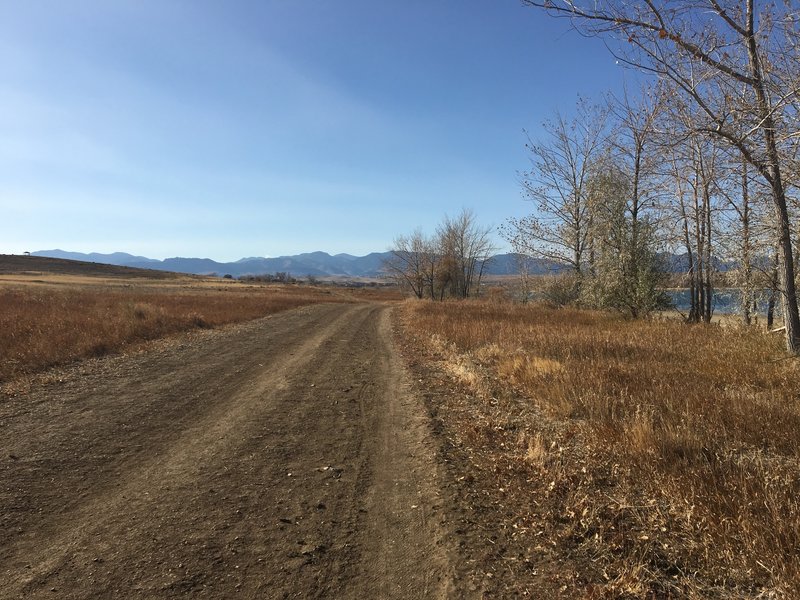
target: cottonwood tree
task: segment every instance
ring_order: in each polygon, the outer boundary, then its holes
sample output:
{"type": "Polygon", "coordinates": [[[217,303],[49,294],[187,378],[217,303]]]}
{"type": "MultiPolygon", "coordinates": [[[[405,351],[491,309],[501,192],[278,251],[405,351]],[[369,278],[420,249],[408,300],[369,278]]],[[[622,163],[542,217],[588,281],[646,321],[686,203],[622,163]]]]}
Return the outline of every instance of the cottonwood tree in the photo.
{"type": "Polygon", "coordinates": [[[455,217],[446,217],[438,227],[434,236],[426,237],[419,228],[409,235],[401,235],[395,238],[391,251],[391,256],[384,264],[384,269],[400,283],[410,289],[419,300],[426,296],[434,300],[443,300],[446,296],[464,298],[477,294],[486,268],[496,250],[491,239],[491,228],[480,226],[474,213],[465,209],[455,217]]]}
{"type": "Polygon", "coordinates": [[[526,147],[530,155],[531,168],[520,175],[524,196],[535,204],[537,211],[523,218],[510,218],[501,228],[501,235],[520,253],[569,265],[575,277],[577,292],[584,274],[591,261],[591,216],[588,203],[588,187],[591,167],[606,149],[607,135],[607,123],[610,110],[607,105],[596,105],[582,99],[577,104],[575,117],[568,120],[559,114],[543,125],[544,138],[537,143],[530,139],[526,147]]]}
{"type": "Polygon", "coordinates": [[[776,247],[771,256],[771,268],[766,272],[769,291],[767,309],[767,329],[770,330],[774,325],[775,313],[780,282],[779,277],[779,263],[780,249],[776,247]]]}
{"type": "Polygon", "coordinates": [[[718,258],[718,237],[721,227],[719,218],[722,213],[720,191],[725,184],[726,173],[723,152],[713,140],[690,132],[687,137],[665,148],[664,155],[670,162],[671,201],[664,206],[673,228],[674,244],[676,248],[682,248],[686,259],[686,275],[690,301],[689,313],[686,318],[689,323],[710,322],[714,307],[714,283],[718,258]]]}
{"type": "Polygon", "coordinates": [[[659,197],[664,194],[664,174],[662,169],[663,143],[658,128],[669,92],[664,86],[644,86],[639,96],[631,95],[626,88],[621,98],[614,99],[611,105],[612,113],[615,122],[614,133],[611,139],[615,163],[621,164],[629,179],[629,190],[625,202],[625,211],[630,221],[632,247],[637,247],[639,223],[644,219],[648,220],[650,229],[655,223],[659,197]]]}
{"type": "Polygon", "coordinates": [[[463,298],[479,293],[481,280],[492,255],[496,250],[491,239],[491,228],[478,225],[476,216],[471,210],[465,209],[455,217],[446,217],[437,230],[438,246],[441,256],[440,263],[443,272],[442,276],[447,278],[451,296],[463,298]]]}
{"type": "Polygon", "coordinates": [[[727,201],[737,218],[733,229],[740,241],[738,245],[738,282],[741,290],[740,309],[741,318],[744,325],[750,325],[753,317],[754,305],[756,301],[753,264],[754,260],[755,240],[754,232],[756,215],[754,198],[751,192],[752,188],[749,175],[747,162],[742,160],[740,172],[740,187],[737,201],[733,195],[726,195],[727,201]]]}
{"type": "Polygon", "coordinates": [[[383,266],[384,270],[400,284],[409,287],[417,298],[422,298],[425,291],[428,264],[432,250],[432,242],[424,236],[421,230],[417,229],[411,235],[401,235],[395,238],[391,251],[391,257],[385,261],[383,266]]]}
{"type": "Polygon", "coordinates": [[[739,157],[733,157],[727,168],[728,174],[727,183],[720,186],[720,195],[724,199],[721,228],[721,242],[725,245],[727,255],[735,260],[735,267],[727,276],[740,290],[739,313],[743,325],[752,325],[757,313],[757,305],[763,294],[760,290],[769,290],[768,295],[777,297],[778,288],[777,273],[773,273],[773,255],[775,251],[775,228],[773,214],[769,209],[769,190],[755,178],[749,165],[739,157]]]}
{"type": "Polygon", "coordinates": [[[593,266],[590,274],[585,278],[581,293],[581,300],[594,307],[615,309],[636,318],[667,307],[668,301],[662,289],[664,285],[664,276],[656,250],[658,244],[655,225],[647,215],[631,210],[635,204],[635,171],[627,170],[628,165],[616,164],[609,158],[599,163],[590,180],[589,191],[589,207],[592,214],[593,266]]]}
{"type": "Polygon", "coordinates": [[[610,154],[593,177],[591,211],[595,233],[593,237],[596,255],[602,251],[604,264],[594,266],[599,279],[593,287],[603,298],[602,304],[628,312],[633,318],[665,307],[666,297],[660,288],[664,285],[663,267],[658,259],[656,249],[661,246],[661,214],[659,201],[664,194],[664,174],[662,168],[662,142],[658,128],[669,92],[661,85],[642,87],[639,94],[631,94],[626,86],[621,97],[611,99],[612,134],[608,137],[610,154]]]}
{"type": "Polygon", "coordinates": [[[796,291],[792,220],[790,216],[784,172],[789,172],[797,141],[798,69],[798,35],[800,19],[789,3],[760,3],[757,11],[754,0],[733,3],[718,0],[522,0],[525,4],[543,9],[552,15],[569,18],[580,33],[602,37],[619,61],[646,71],[672,83],[685,99],[697,108],[693,128],[696,132],[723,140],[738,152],[768,186],[775,215],[787,348],[794,353],[800,352],[800,317],[796,291]]]}

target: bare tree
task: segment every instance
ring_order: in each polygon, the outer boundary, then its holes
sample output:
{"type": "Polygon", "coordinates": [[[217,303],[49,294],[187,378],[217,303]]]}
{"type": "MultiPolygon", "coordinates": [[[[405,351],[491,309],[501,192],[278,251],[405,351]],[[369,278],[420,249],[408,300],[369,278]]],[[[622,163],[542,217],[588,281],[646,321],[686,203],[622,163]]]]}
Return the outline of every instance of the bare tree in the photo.
{"type": "Polygon", "coordinates": [[[541,8],[554,15],[569,18],[581,33],[603,37],[618,60],[672,82],[684,97],[697,108],[692,128],[697,132],[723,140],[736,150],[769,187],[777,225],[777,236],[787,349],[800,353],[800,316],[798,310],[792,237],[793,230],[787,200],[787,184],[783,174],[791,168],[790,157],[795,155],[798,94],[798,17],[789,3],[764,3],[757,14],[754,0],[732,3],[715,0],[522,0],[526,4],[541,8]]]}
{"type": "Polygon", "coordinates": [[[391,251],[391,257],[384,262],[383,269],[399,283],[410,288],[417,298],[423,298],[428,274],[427,270],[431,243],[424,235],[421,230],[417,229],[411,235],[401,235],[395,238],[391,251]]]}
{"type": "Polygon", "coordinates": [[[764,294],[758,291],[772,288],[773,284],[779,286],[772,274],[772,261],[767,259],[775,252],[775,228],[773,214],[770,210],[769,191],[762,182],[752,177],[753,173],[747,162],[738,157],[733,157],[726,169],[728,175],[719,190],[724,202],[721,208],[720,240],[725,249],[725,254],[735,262],[735,268],[729,272],[728,277],[740,289],[739,312],[743,325],[751,325],[757,316],[758,302],[764,294]]]}
{"type": "Polygon", "coordinates": [[[578,281],[583,276],[587,263],[591,263],[591,216],[588,205],[588,184],[592,165],[605,150],[608,117],[610,110],[607,106],[593,105],[582,99],[578,103],[576,116],[569,121],[557,113],[555,120],[547,122],[542,126],[547,138],[538,144],[529,139],[527,146],[532,165],[530,170],[522,173],[521,182],[525,196],[536,204],[537,212],[520,219],[508,219],[501,229],[501,235],[513,245],[518,252],[570,265],[578,281]]]}
{"type": "Polygon", "coordinates": [[[437,230],[440,251],[442,255],[440,264],[446,266],[445,271],[452,296],[465,298],[478,293],[485,269],[495,249],[491,239],[491,228],[478,226],[475,214],[471,210],[465,209],[454,218],[447,217],[437,230]]]}
{"type": "Polygon", "coordinates": [[[423,276],[424,286],[431,300],[443,298],[443,287],[440,277],[441,272],[442,254],[437,237],[427,237],[423,246],[423,276]]]}
{"type": "Polygon", "coordinates": [[[631,243],[636,248],[640,221],[645,217],[651,217],[651,221],[656,220],[657,199],[664,191],[663,172],[661,168],[662,142],[658,133],[658,123],[668,96],[668,90],[661,86],[643,87],[641,94],[632,97],[626,88],[623,95],[612,104],[613,116],[616,120],[615,135],[611,138],[616,161],[622,164],[630,180],[630,187],[625,204],[625,211],[629,216],[631,227],[631,243]]]}
{"type": "Polygon", "coordinates": [[[391,256],[384,264],[384,269],[397,281],[411,290],[417,298],[421,299],[427,295],[434,300],[442,300],[447,296],[465,298],[478,293],[482,277],[495,249],[490,236],[492,229],[478,225],[476,215],[470,210],[465,209],[455,218],[446,217],[438,227],[435,235],[431,237],[425,236],[419,228],[409,235],[402,235],[395,238],[391,251],[391,256]]]}
{"type": "Polygon", "coordinates": [[[720,200],[718,196],[723,175],[721,167],[720,150],[712,141],[696,135],[691,137],[682,144],[674,144],[670,147],[671,179],[673,184],[672,203],[669,207],[677,230],[678,246],[683,247],[687,262],[686,276],[688,280],[690,307],[687,322],[710,322],[713,312],[714,276],[716,268],[716,239],[719,227],[720,200]]]}

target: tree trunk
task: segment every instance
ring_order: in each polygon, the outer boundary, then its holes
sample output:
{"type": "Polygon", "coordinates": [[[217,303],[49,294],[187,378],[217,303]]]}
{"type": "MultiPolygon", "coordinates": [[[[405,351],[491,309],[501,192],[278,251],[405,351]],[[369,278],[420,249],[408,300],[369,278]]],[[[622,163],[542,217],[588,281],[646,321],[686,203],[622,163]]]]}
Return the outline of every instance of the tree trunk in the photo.
{"type": "Polygon", "coordinates": [[[794,258],[785,192],[781,171],[781,159],[776,138],[776,130],[771,103],[767,93],[755,34],[753,0],[747,0],[747,33],[746,42],[751,70],[754,81],[753,88],[756,94],[766,148],[768,174],[767,178],[771,186],[772,196],[777,218],[780,253],[780,271],[782,290],[782,300],[786,333],[786,345],[789,352],[797,354],[800,350],[800,315],[798,308],[794,269],[794,258]]]}
{"type": "Polygon", "coordinates": [[[779,249],[776,247],[773,254],[772,267],[770,273],[770,292],[767,310],[767,329],[770,330],[774,327],[774,317],[775,307],[779,290],[779,276],[778,272],[779,264],[779,249]]]}
{"type": "Polygon", "coordinates": [[[751,309],[755,312],[754,306],[752,275],[750,228],[750,216],[749,189],[747,167],[747,162],[742,160],[742,205],[740,213],[742,228],[742,239],[741,254],[742,266],[741,312],[742,321],[745,326],[751,325],[752,319],[751,309]]]}
{"type": "Polygon", "coordinates": [[[782,186],[773,192],[776,204],[776,209],[779,225],[780,269],[779,269],[782,291],[781,296],[786,332],[786,345],[788,350],[793,353],[800,353],[800,314],[798,310],[798,305],[795,279],[793,249],[791,239],[788,213],[785,196],[782,186]]]}
{"type": "Polygon", "coordinates": [[[700,194],[699,187],[700,185],[699,166],[696,166],[697,174],[695,179],[694,192],[694,209],[696,256],[697,259],[695,272],[698,316],[698,321],[707,322],[706,313],[706,301],[705,272],[708,267],[706,262],[705,241],[706,234],[705,230],[706,226],[706,222],[700,200],[700,194]]]}
{"type": "Polygon", "coordinates": [[[711,204],[710,193],[708,187],[709,183],[705,183],[704,188],[704,195],[705,223],[704,227],[705,231],[705,279],[704,283],[706,303],[704,313],[704,323],[710,323],[713,312],[713,284],[712,277],[713,271],[712,248],[712,237],[711,204]]]}
{"type": "Polygon", "coordinates": [[[684,241],[687,253],[689,282],[690,310],[686,320],[691,323],[697,323],[699,319],[696,279],[695,259],[693,254],[687,214],[685,203],[683,196],[679,194],[679,198],[681,210],[681,215],[683,223],[683,229],[684,241]]]}

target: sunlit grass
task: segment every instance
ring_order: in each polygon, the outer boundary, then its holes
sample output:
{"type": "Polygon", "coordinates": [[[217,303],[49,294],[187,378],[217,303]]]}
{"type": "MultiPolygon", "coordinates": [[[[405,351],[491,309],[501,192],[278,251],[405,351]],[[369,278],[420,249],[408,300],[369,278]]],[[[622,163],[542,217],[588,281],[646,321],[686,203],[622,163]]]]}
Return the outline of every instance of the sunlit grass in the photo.
{"type": "Polygon", "coordinates": [[[77,359],[114,353],[129,345],[192,329],[216,327],[224,324],[243,321],[317,302],[348,301],[348,297],[316,289],[285,286],[204,288],[192,287],[181,289],[173,286],[140,288],[63,286],[22,286],[0,290],[0,381],[6,381],[20,375],[32,373],[77,359]]]}
{"type": "Polygon", "coordinates": [[[784,355],[781,340],[738,328],[690,327],[674,321],[630,321],[605,313],[491,302],[404,304],[403,318],[407,331],[438,357],[445,370],[462,373],[455,380],[477,392],[478,399],[451,412],[454,430],[484,472],[496,472],[506,494],[513,489],[522,520],[545,513],[538,526],[554,539],[596,589],[613,597],[673,594],[677,597],[748,597],[767,590],[784,597],[800,597],[800,364],[784,355]]]}

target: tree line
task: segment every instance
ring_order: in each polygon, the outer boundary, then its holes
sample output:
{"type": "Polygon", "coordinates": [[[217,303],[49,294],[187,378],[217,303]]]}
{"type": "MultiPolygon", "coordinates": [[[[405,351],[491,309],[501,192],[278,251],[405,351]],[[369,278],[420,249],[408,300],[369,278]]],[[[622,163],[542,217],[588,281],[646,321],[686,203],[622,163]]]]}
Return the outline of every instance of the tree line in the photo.
{"type": "Polygon", "coordinates": [[[641,93],[594,106],[582,105],[574,120],[556,119],[545,128],[548,137],[543,144],[529,144],[533,168],[522,177],[526,193],[539,204],[539,215],[507,223],[507,235],[529,251],[556,256],[573,266],[578,294],[591,295],[598,276],[611,278],[612,298],[621,292],[639,302],[638,290],[644,290],[643,307],[647,307],[649,254],[642,245],[659,242],[685,251],[692,303],[689,321],[710,320],[716,255],[725,254],[736,258],[738,283],[742,290],[742,320],[748,324],[752,317],[755,291],[765,285],[772,291],[770,305],[780,304],[789,351],[800,352],[800,319],[797,296],[798,185],[800,174],[798,119],[800,104],[800,15],[794,3],[708,0],[522,0],[526,4],[568,21],[583,35],[600,37],[620,64],[649,75],[649,83],[641,93]],[[610,257],[612,268],[602,263],[610,257]]]}
{"type": "Polygon", "coordinates": [[[478,225],[474,212],[465,208],[455,217],[446,216],[433,235],[425,235],[420,228],[408,235],[402,235],[395,238],[391,251],[391,256],[384,264],[384,269],[399,282],[410,289],[418,299],[429,298],[433,300],[443,300],[448,297],[468,298],[477,292],[489,261],[496,249],[491,240],[491,228],[478,225]]]}
{"type": "MultiPolygon", "coordinates": [[[[736,268],[726,275],[741,289],[741,320],[751,324],[759,297],[766,289],[769,326],[778,312],[783,319],[788,350],[800,352],[800,319],[797,296],[798,223],[800,170],[800,12],[790,3],[725,2],[721,0],[522,0],[526,4],[568,21],[583,35],[601,37],[619,64],[644,74],[642,87],[599,99],[581,98],[570,118],[557,113],[526,146],[531,167],[519,175],[523,192],[536,208],[528,217],[507,220],[500,232],[518,254],[549,259],[567,267],[570,273],[560,281],[564,298],[592,306],[618,309],[637,318],[663,306],[664,266],[659,261],[665,251],[683,256],[690,297],[689,322],[709,322],[712,316],[715,273],[721,260],[732,261],[736,268]]],[[[405,280],[418,297],[468,296],[474,286],[475,272],[463,267],[471,262],[448,246],[448,221],[429,239],[419,232],[396,239],[395,272],[410,274],[405,280]]]]}

